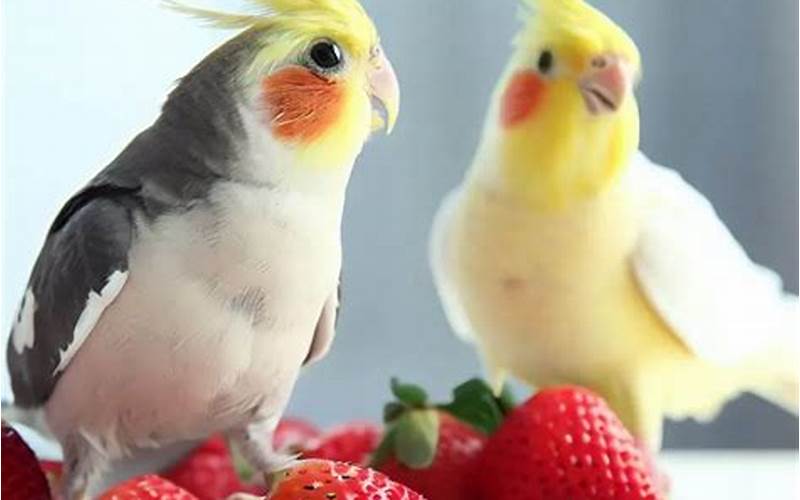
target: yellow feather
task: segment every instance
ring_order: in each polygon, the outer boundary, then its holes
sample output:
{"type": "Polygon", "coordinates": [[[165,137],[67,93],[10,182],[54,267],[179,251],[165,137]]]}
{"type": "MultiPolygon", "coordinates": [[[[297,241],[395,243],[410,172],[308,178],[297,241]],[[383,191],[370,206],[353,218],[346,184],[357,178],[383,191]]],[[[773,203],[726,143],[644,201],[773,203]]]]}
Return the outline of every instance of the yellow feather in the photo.
{"type": "Polygon", "coordinates": [[[226,29],[243,29],[248,28],[258,23],[260,18],[254,15],[236,14],[209,10],[187,5],[175,0],[162,0],[162,5],[170,9],[206,22],[215,27],[226,29]]]}
{"type": "Polygon", "coordinates": [[[241,14],[221,12],[189,6],[177,0],[162,0],[163,5],[171,9],[205,21],[218,28],[231,29],[255,29],[263,32],[264,49],[255,57],[252,70],[259,73],[280,62],[319,38],[335,38],[354,58],[360,58],[368,54],[378,42],[377,30],[358,0],[248,0],[252,5],[262,11],[257,14],[241,14]]]}
{"type": "Polygon", "coordinates": [[[637,46],[626,32],[604,14],[583,0],[523,0],[523,17],[525,27],[516,40],[517,45],[524,45],[544,39],[553,40],[558,44],[570,46],[582,52],[591,52],[599,47],[624,55],[633,64],[636,69],[640,71],[641,59],[637,46]]]}
{"type": "Polygon", "coordinates": [[[547,78],[547,97],[540,104],[534,118],[510,129],[501,129],[498,135],[490,134],[485,147],[491,147],[500,164],[490,168],[500,169],[506,187],[511,194],[533,206],[545,210],[562,210],[579,201],[594,196],[612,184],[618,177],[631,154],[637,149],[639,138],[639,118],[635,98],[631,95],[615,114],[590,118],[585,111],[585,104],[578,90],[578,81],[596,55],[608,52],[622,55],[631,64],[635,73],[639,73],[640,57],[637,47],[625,32],[605,15],[582,0],[522,0],[525,25],[515,40],[515,52],[505,76],[501,79],[494,97],[494,109],[499,109],[501,100],[510,78],[515,72],[533,69],[539,54],[546,49],[556,53],[557,71],[547,78]]]}

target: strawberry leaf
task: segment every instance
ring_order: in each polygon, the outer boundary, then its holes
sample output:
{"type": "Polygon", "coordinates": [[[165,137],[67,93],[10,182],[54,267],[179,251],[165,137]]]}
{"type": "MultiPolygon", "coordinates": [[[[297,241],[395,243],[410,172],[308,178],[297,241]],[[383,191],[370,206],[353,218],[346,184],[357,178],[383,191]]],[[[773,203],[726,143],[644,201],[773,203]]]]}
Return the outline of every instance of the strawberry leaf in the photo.
{"type": "Polygon", "coordinates": [[[370,467],[376,468],[381,465],[393,455],[394,451],[396,431],[394,427],[388,427],[381,442],[372,455],[370,461],[370,467]]]}
{"type": "Polygon", "coordinates": [[[486,382],[480,379],[473,379],[460,385],[454,389],[452,403],[440,406],[440,408],[484,433],[490,435],[501,425],[509,407],[513,407],[506,389],[499,399],[495,396],[492,390],[486,382]]]}
{"type": "Polygon", "coordinates": [[[515,408],[517,406],[516,401],[512,393],[510,386],[507,384],[503,386],[500,395],[495,397],[495,398],[502,410],[504,415],[505,416],[509,415],[515,408]]]}
{"type": "Polygon", "coordinates": [[[428,467],[433,463],[436,453],[439,435],[439,416],[436,410],[418,410],[407,413],[397,420],[394,430],[394,449],[397,460],[412,469],[423,469],[428,467]]]}
{"type": "Polygon", "coordinates": [[[426,405],[428,398],[427,393],[419,386],[412,384],[406,384],[402,383],[396,378],[392,378],[391,383],[391,390],[395,397],[401,402],[411,408],[421,408],[426,405]]]}
{"type": "Polygon", "coordinates": [[[389,402],[384,407],[383,418],[385,423],[390,423],[400,417],[408,408],[407,406],[401,403],[397,402],[389,402]]]}

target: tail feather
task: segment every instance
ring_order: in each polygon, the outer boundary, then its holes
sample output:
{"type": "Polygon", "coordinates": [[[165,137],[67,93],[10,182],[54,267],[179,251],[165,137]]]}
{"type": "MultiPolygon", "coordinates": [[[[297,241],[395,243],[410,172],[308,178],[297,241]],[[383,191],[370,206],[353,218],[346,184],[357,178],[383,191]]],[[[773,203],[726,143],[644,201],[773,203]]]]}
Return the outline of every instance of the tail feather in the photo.
{"type": "Polygon", "coordinates": [[[751,359],[748,364],[749,371],[753,374],[749,379],[754,382],[751,387],[751,391],[796,416],[800,407],[800,370],[798,370],[798,351],[792,339],[751,359]]]}
{"type": "Polygon", "coordinates": [[[753,392],[790,413],[797,415],[800,407],[800,385],[797,370],[794,365],[786,366],[787,362],[782,367],[780,362],[776,368],[771,368],[765,375],[761,377],[761,381],[755,388],[753,392]]]}
{"type": "Polygon", "coordinates": [[[793,380],[780,380],[773,384],[773,386],[768,388],[762,388],[756,391],[758,395],[789,412],[796,416],[798,415],[798,408],[800,405],[800,400],[797,395],[800,389],[796,378],[793,380]]]}
{"type": "Polygon", "coordinates": [[[45,420],[43,408],[39,407],[35,408],[23,408],[16,406],[12,403],[3,401],[0,416],[4,422],[19,424],[34,430],[47,439],[53,440],[54,437],[45,420]]]}

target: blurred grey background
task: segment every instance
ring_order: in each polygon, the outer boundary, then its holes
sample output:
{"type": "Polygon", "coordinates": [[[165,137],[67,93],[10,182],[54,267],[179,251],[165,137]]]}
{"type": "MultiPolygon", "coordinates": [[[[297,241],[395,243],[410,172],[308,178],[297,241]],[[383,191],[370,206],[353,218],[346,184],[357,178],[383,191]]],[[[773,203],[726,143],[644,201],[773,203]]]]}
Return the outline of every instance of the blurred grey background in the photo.
{"type": "MultiPolygon", "coordinates": [[[[365,0],[400,76],[403,96],[400,123],[391,138],[376,138],[367,147],[355,171],[349,193],[345,227],[344,306],[334,350],[324,362],[308,370],[299,382],[290,411],[325,425],[356,418],[379,418],[382,403],[388,398],[388,378],[394,375],[429,386],[435,396],[445,397],[452,386],[481,372],[474,351],[451,336],[432,285],[425,256],[430,222],[443,194],[459,181],[473,154],[490,92],[509,53],[509,41],[517,29],[517,0],[365,0]]],[[[630,32],[642,51],[646,71],[638,93],[642,111],[642,149],[661,163],[675,167],[706,194],[755,260],[777,270],[794,293],[798,286],[798,0],[650,0],[596,0],[600,6],[630,32]]],[[[230,33],[203,28],[192,21],[158,8],[155,0],[28,0],[2,3],[2,176],[2,323],[5,334],[49,222],[67,197],[120,151],[133,134],[152,122],[171,83],[230,33]]],[[[713,425],[668,424],[665,443],[669,447],[797,447],[798,420],[748,396],[731,404],[713,425]]],[[[240,2],[221,0],[199,4],[235,9],[240,2]]],[[[4,376],[3,395],[9,398],[8,381],[4,376]]]]}

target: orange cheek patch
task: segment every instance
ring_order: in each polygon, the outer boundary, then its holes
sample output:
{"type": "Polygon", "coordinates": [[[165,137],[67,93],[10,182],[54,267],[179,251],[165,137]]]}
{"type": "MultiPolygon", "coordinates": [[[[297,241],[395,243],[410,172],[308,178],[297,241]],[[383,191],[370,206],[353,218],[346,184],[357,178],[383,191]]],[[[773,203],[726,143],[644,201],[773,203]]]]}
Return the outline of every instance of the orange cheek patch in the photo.
{"type": "Polygon", "coordinates": [[[532,71],[526,71],[515,74],[512,78],[502,98],[501,122],[504,127],[511,127],[523,121],[535,113],[541,101],[545,88],[545,83],[538,74],[532,71]]]}
{"type": "Polygon", "coordinates": [[[325,79],[304,68],[298,67],[288,67],[264,79],[262,83],[262,96],[269,113],[269,124],[275,136],[281,139],[297,142],[309,142],[319,137],[335,123],[341,114],[344,103],[344,89],[340,84],[325,79]]]}

